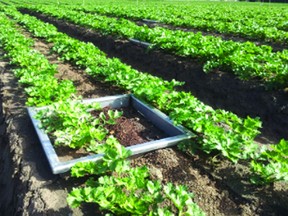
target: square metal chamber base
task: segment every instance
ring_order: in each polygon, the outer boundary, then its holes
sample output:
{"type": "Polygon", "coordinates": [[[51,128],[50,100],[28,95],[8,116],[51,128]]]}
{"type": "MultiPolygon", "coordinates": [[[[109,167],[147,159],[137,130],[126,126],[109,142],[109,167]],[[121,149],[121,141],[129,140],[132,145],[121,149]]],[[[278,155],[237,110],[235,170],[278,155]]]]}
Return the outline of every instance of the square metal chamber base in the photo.
{"type": "MultiPolygon", "coordinates": [[[[110,96],[100,98],[92,99],[88,99],[81,101],[84,103],[88,103],[97,102],[103,107],[119,108],[131,106],[135,109],[146,119],[158,128],[167,134],[169,136],[166,138],[157,140],[131,146],[127,147],[126,148],[132,151],[132,155],[135,155],[175,145],[180,142],[187,140],[191,138],[195,135],[181,126],[175,126],[172,122],[169,117],[157,109],[141,101],[134,96],[129,94],[124,95],[110,96]]],[[[52,144],[48,136],[44,131],[45,130],[39,128],[40,121],[34,118],[38,111],[46,107],[34,108],[36,107],[28,107],[28,112],[43,148],[52,170],[53,174],[58,174],[63,173],[69,171],[72,166],[77,162],[94,161],[101,160],[104,154],[96,154],[78,158],[76,159],[61,162],[58,157],[52,144]]]]}

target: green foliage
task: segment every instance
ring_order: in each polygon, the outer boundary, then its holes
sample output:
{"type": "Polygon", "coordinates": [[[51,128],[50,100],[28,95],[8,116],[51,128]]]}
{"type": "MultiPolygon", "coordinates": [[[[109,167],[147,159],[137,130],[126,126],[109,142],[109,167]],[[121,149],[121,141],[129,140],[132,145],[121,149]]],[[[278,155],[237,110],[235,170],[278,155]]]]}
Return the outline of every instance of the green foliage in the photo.
{"type": "Polygon", "coordinates": [[[92,152],[97,145],[101,144],[108,134],[109,132],[105,125],[111,124],[115,124],[115,120],[120,117],[122,113],[118,111],[109,110],[107,115],[102,112],[100,112],[99,116],[94,116],[90,113],[101,109],[100,105],[97,103],[88,104],[84,103],[78,98],[77,100],[73,99],[69,99],[55,103],[51,105],[45,109],[40,110],[35,117],[41,121],[41,127],[54,138],[54,146],[68,146],[71,148],[78,148],[85,147],[92,152]]]}
{"type": "Polygon", "coordinates": [[[284,140],[281,140],[278,144],[272,145],[271,145],[265,150],[260,154],[259,158],[256,159],[251,162],[251,168],[253,172],[257,174],[252,180],[253,183],[260,184],[268,184],[277,181],[288,181],[288,141],[284,140]]]}
{"type": "MultiPolygon", "coordinates": [[[[64,60],[68,60],[85,69],[90,75],[122,87],[131,91],[140,97],[152,103],[165,112],[169,113],[175,124],[181,124],[197,133],[197,138],[192,142],[179,147],[184,151],[189,151],[193,153],[196,148],[209,153],[215,151],[235,162],[241,159],[256,159],[252,163],[255,168],[251,170],[261,173],[258,163],[262,160],[264,165],[267,164],[268,156],[266,159],[257,159],[259,150],[257,146],[253,141],[261,126],[259,119],[254,119],[250,118],[242,119],[231,113],[221,110],[214,110],[200,102],[189,93],[175,91],[174,87],[182,83],[174,81],[168,82],[145,73],[141,73],[122,63],[117,59],[110,59],[98,49],[89,43],[80,42],[65,35],[57,32],[53,28],[49,28],[51,32],[44,30],[41,36],[54,43],[53,50],[61,55],[64,60]]],[[[258,47],[250,43],[244,43],[241,45],[230,42],[223,43],[219,39],[204,37],[200,34],[195,34],[195,40],[199,46],[189,50],[199,52],[207,62],[213,67],[227,67],[232,65],[237,73],[239,67],[239,73],[244,79],[248,78],[250,73],[254,76],[263,76],[265,80],[286,83],[287,51],[279,52],[271,52],[271,48],[264,46],[258,47]],[[270,58],[267,64],[267,68],[263,72],[262,68],[263,62],[270,58]],[[208,46],[209,52],[202,50],[201,42],[208,46]],[[234,58],[225,55],[232,52],[234,58]],[[276,68],[277,73],[272,72],[271,67],[276,68]],[[276,60],[277,64],[273,65],[275,60],[275,56],[281,60],[276,60]],[[281,64],[284,68],[283,70],[276,65],[281,64]],[[210,40],[213,41],[213,46],[209,46],[210,40]],[[259,60],[260,65],[252,63],[259,60]],[[210,58],[208,55],[212,56],[213,61],[207,60],[210,58]],[[264,74],[269,71],[268,76],[264,74]],[[242,55],[238,59],[237,55],[242,55]],[[241,70],[248,73],[242,73],[241,70]],[[225,44],[226,48],[221,45],[225,44]]],[[[168,42],[170,39],[176,43],[174,36],[185,34],[179,31],[171,38],[168,31],[157,28],[153,31],[144,27],[141,31],[149,31],[152,35],[141,35],[144,37],[155,37],[158,43],[168,47],[174,44],[168,42]]],[[[9,11],[10,15],[16,18],[32,32],[35,26],[39,25],[37,33],[40,37],[41,29],[48,25],[44,25],[36,19],[28,16],[24,16],[15,11],[9,11]],[[25,18],[25,22],[20,21],[25,18]]],[[[67,16],[71,13],[64,14],[65,9],[60,13],[60,9],[55,10],[62,16],[67,16]]],[[[272,166],[276,174],[281,166],[272,166]]],[[[57,13],[50,9],[44,13],[52,13],[57,16],[57,13]]],[[[91,145],[89,148],[96,151],[97,145],[91,145]]],[[[180,42],[186,46],[192,43],[183,41],[180,42]]],[[[180,48],[176,52],[183,52],[180,48]]],[[[18,71],[19,75],[24,72],[18,71]]],[[[87,18],[87,25],[90,21],[87,18]]],[[[192,40],[188,35],[187,39],[192,40]]],[[[42,7],[40,11],[45,11],[42,7]]],[[[277,177],[272,179],[282,179],[277,177]]]]}
{"type": "Polygon", "coordinates": [[[130,169],[129,163],[126,159],[131,155],[131,151],[127,150],[124,146],[120,145],[116,138],[112,137],[114,136],[109,136],[103,145],[98,145],[95,152],[100,153],[104,153],[103,159],[99,161],[93,162],[80,162],[74,165],[71,170],[71,175],[75,177],[82,177],[86,175],[101,175],[115,171],[121,173],[130,169]]]}
{"type": "Polygon", "coordinates": [[[50,104],[55,101],[58,101],[65,100],[71,97],[72,93],[76,92],[73,82],[69,80],[63,80],[59,82],[56,78],[52,77],[50,77],[47,79],[37,79],[41,77],[36,77],[35,81],[36,85],[25,88],[25,91],[29,96],[27,103],[27,105],[32,106],[43,106],[49,104],[50,104]]]}
{"type": "Polygon", "coordinates": [[[118,3],[117,6],[113,4],[96,4],[83,7],[69,5],[71,8],[78,11],[84,11],[93,14],[95,13],[110,16],[135,20],[139,20],[146,19],[155,20],[161,23],[176,26],[180,26],[185,28],[189,27],[210,32],[212,31],[227,34],[231,34],[249,39],[263,40],[269,42],[287,43],[288,36],[287,31],[288,30],[287,23],[287,7],[277,7],[271,4],[267,5],[255,5],[251,4],[247,5],[234,3],[232,4],[213,4],[212,2],[198,4],[192,1],[186,4],[174,4],[169,7],[166,2],[163,4],[158,4],[155,7],[155,2],[151,3],[147,2],[135,5],[131,4],[122,4],[118,3]]]}
{"type": "Polygon", "coordinates": [[[26,39],[16,28],[14,23],[1,14],[1,27],[0,36],[1,44],[7,53],[6,55],[10,60],[10,64],[18,66],[14,71],[16,77],[20,78],[19,82],[25,86],[25,91],[28,96],[27,105],[34,106],[41,106],[50,104],[55,101],[64,100],[70,97],[76,90],[71,81],[67,80],[58,81],[54,76],[57,71],[55,65],[51,65],[47,59],[41,54],[31,48],[34,42],[30,39],[26,39]]]}
{"type": "Polygon", "coordinates": [[[170,183],[168,183],[168,184],[164,186],[164,192],[166,196],[170,199],[177,208],[179,210],[179,214],[177,215],[205,215],[196,203],[192,202],[193,194],[187,192],[187,190],[184,186],[180,185],[174,186],[170,183]]]}
{"type": "MultiPolygon", "coordinates": [[[[104,34],[114,35],[118,37],[127,38],[133,38],[154,44],[149,48],[159,48],[173,53],[180,56],[197,59],[203,63],[203,68],[205,72],[209,72],[218,69],[233,73],[245,80],[250,79],[257,79],[267,84],[266,87],[283,88],[287,87],[288,75],[287,58],[287,54],[285,50],[277,52],[274,52],[270,46],[258,46],[251,42],[246,42],[242,43],[238,42],[224,40],[219,37],[208,36],[204,36],[200,33],[187,32],[178,30],[172,30],[161,27],[150,28],[146,26],[139,26],[132,22],[127,20],[102,16],[97,14],[87,13],[77,10],[63,7],[59,8],[44,6],[41,7],[25,6],[33,10],[72,22],[76,24],[97,30],[104,34]]],[[[283,32],[278,35],[283,35],[283,32]]]]}
{"type": "MultiPolygon", "coordinates": [[[[57,34],[52,30],[51,35],[44,33],[43,37],[54,43],[53,50],[61,55],[63,59],[71,61],[81,67],[86,69],[87,73],[97,78],[102,79],[113,84],[132,91],[135,95],[153,104],[165,112],[170,114],[171,119],[177,124],[181,124],[197,133],[197,146],[192,143],[180,146],[182,150],[194,152],[195,147],[209,153],[215,150],[219,151],[223,155],[236,163],[240,159],[246,159],[254,156],[254,151],[257,146],[254,144],[253,140],[258,133],[261,126],[259,119],[252,119],[248,117],[247,119],[242,119],[231,113],[221,110],[214,110],[210,107],[203,104],[189,93],[175,91],[173,87],[183,84],[173,80],[169,82],[145,73],[140,73],[115,58],[111,59],[107,58],[105,54],[91,44],[78,41],[60,33],[57,34]]],[[[11,16],[16,17],[21,23],[23,18],[28,21],[23,22],[32,33],[37,24],[45,28],[40,21],[32,17],[26,16],[18,16],[14,10],[14,13],[10,12],[11,16]]],[[[69,14],[62,13],[57,10],[61,16],[68,16],[69,14]]],[[[53,10],[44,12],[56,14],[53,10]]]]}
{"type": "Polygon", "coordinates": [[[161,182],[149,180],[149,171],[147,167],[138,167],[134,168],[130,167],[130,163],[126,159],[131,153],[130,151],[121,146],[115,138],[109,137],[106,143],[101,146],[99,150],[104,153],[103,160],[94,162],[82,163],[76,164],[72,169],[72,176],[80,177],[86,175],[96,175],[88,180],[85,187],[79,188],[74,188],[69,194],[67,198],[67,203],[73,207],[77,207],[83,202],[93,202],[98,204],[101,209],[108,210],[113,213],[119,215],[129,214],[134,215],[174,215],[171,210],[171,205],[166,205],[163,209],[163,201],[171,200],[174,206],[178,210],[177,215],[205,215],[202,211],[192,200],[192,194],[188,193],[184,186],[174,186],[170,183],[166,186],[162,187],[161,182]],[[112,175],[104,175],[108,173],[112,175]]]}
{"type": "Polygon", "coordinates": [[[158,101],[159,107],[169,114],[176,124],[181,124],[197,132],[199,136],[197,138],[197,144],[201,143],[201,146],[190,145],[185,144],[180,146],[181,150],[194,152],[196,148],[204,151],[210,153],[215,150],[220,151],[222,155],[228,158],[232,161],[236,162],[240,159],[247,159],[253,156],[254,152],[258,147],[253,140],[256,135],[259,134],[259,129],[261,126],[261,122],[257,119],[248,118],[244,120],[229,112],[221,110],[215,110],[194,99],[190,93],[180,92],[174,92],[167,94],[162,94],[158,101]]]}

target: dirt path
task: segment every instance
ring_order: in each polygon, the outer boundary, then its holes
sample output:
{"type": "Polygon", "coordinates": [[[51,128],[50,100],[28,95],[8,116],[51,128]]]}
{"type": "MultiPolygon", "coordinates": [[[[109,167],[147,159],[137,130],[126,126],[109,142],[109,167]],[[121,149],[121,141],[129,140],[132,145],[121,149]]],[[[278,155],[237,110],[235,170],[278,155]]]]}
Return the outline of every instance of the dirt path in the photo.
{"type": "MultiPolygon", "coordinates": [[[[70,209],[66,203],[66,197],[71,188],[83,184],[84,179],[76,179],[65,176],[53,175],[51,172],[25,108],[25,98],[22,88],[18,84],[6,62],[1,62],[1,95],[4,118],[0,127],[1,137],[1,144],[4,150],[0,154],[0,184],[5,186],[0,188],[0,212],[6,215],[95,215],[96,206],[87,204],[78,209],[70,209]]],[[[287,201],[287,190],[276,184],[275,188],[254,188],[255,195],[248,192],[254,187],[247,185],[247,176],[241,176],[244,165],[234,166],[226,161],[211,161],[204,155],[200,157],[196,155],[189,157],[180,152],[175,148],[168,148],[143,155],[132,160],[133,165],[147,165],[151,170],[152,178],[156,178],[165,183],[171,181],[178,184],[185,184],[195,195],[195,200],[208,215],[280,215],[284,212],[287,201]],[[269,203],[273,198],[275,202],[269,203]]],[[[78,92],[86,97],[98,97],[110,94],[110,95],[124,93],[121,90],[92,80],[82,71],[69,64],[59,61],[57,56],[49,53],[49,47],[52,45],[36,39],[35,48],[43,53],[53,63],[57,63],[59,72],[57,76],[66,79],[72,79],[76,85],[78,92]]],[[[3,119],[3,114],[0,119],[3,119]]]]}

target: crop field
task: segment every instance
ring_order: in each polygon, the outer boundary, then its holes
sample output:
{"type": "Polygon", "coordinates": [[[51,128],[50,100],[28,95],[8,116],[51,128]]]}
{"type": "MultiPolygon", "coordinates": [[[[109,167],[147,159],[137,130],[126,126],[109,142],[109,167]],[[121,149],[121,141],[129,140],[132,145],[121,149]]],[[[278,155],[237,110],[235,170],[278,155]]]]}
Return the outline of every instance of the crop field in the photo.
{"type": "Polygon", "coordinates": [[[0,121],[0,215],[152,215],[166,216],[207,215],[287,215],[288,207],[288,4],[266,2],[206,1],[102,0],[27,0],[0,0],[0,88],[1,92],[0,121]]]}

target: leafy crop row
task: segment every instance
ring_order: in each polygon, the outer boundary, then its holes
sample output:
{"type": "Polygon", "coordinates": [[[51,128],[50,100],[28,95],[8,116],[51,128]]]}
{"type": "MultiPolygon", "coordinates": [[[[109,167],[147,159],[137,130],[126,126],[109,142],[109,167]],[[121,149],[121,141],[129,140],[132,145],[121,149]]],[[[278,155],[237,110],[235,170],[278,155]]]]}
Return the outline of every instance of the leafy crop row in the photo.
{"type": "MultiPolygon", "coordinates": [[[[279,180],[287,180],[286,166],[287,160],[284,160],[287,156],[286,152],[278,159],[274,157],[262,157],[267,153],[269,155],[277,155],[277,153],[268,153],[274,150],[263,150],[259,157],[257,154],[257,147],[253,144],[252,140],[258,132],[259,122],[249,118],[243,120],[231,113],[220,110],[215,110],[201,103],[188,93],[180,92],[176,92],[171,89],[167,91],[167,86],[158,88],[159,83],[154,81],[161,79],[157,78],[147,85],[145,85],[152,76],[145,77],[145,82],[136,82],[134,86],[129,80],[137,79],[134,77],[140,77],[138,72],[124,65],[116,59],[107,59],[104,54],[93,46],[70,38],[57,32],[53,26],[45,24],[34,18],[28,16],[24,16],[14,11],[10,11],[10,15],[12,15],[39,37],[44,37],[50,41],[54,42],[54,49],[64,56],[64,58],[72,61],[82,67],[86,68],[88,73],[102,77],[108,81],[112,82],[129,89],[143,98],[155,104],[163,110],[172,113],[170,115],[175,122],[184,124],[187,127],[199,133],[195,146],[181,146],[185,150],[190,149],[199,148],[207,152],[210,152],[216,149],[220,151],[223,155],[233,160],[255,158],[254,162],[252,162],[252,170],[260,174],[261,181],[268,182],[279,180]],[[277,175],[270,175],[270,180],[267,180],[267,170],[272,168],[269,164],[273,164],[274,173],[282,173],[277,175]],[[111,80],[109,76],[116,78],[114,73],[117,73],[119,78],[124,80],[117,83],[117,79],[111,80]],[[120,76],[121,72],[125,73],[120,76]],[[124,74],[132,74],[126,76],[124,74]],[[47,31],[48,27],[51,30],[47,31]],[[117,69],[112,69],[116,66],[117,69]],[[263,168],[259,169],[260,165],[263,168]],[[279,169],[279,166],[284,168],[279,169]],[[112,68],[108,67],[112,65],[112,68]]],[[[286,141],[282,141],[282,149],[288,148],[286,141]]]]}
{"type": "Polygon", "coordinates": [[[251,42],[247,42],[243,43],[231,41],[225,41],[220,38],[209,36],[204,36],[200,33],[195,34],[191,32],[186,32],[177,30],[175,31],[159,27],[151,29],[146,26],[139,26],[134,23],[124,19],[116,19],[98,15],[94,15],[76,11],[72,11],[68,9],[43,6],[42,7],[24,6],[26,7],[58,18],[67,20],[86,27],[95,29],[103,34],[107,34],[125,38],[135,38],[139,40],[145,41],[153,44],[152,48],[154,47],[169,51],[178,55],[198,59],[204,64],[204,71],[208,72],[217,69],[232,72],[243,79],[259,79],[264,82],[277,88],[287,87],[288,77],[288,51],[284,50],[280,52],[273,52],[271,46],[257,46],[251,42]]]}
{"type": "Polygon", "coordinates": [[[201,103],[191,95],[189,93],[172,91],[174,89],[163,86],[159,87],[159,79],[148,75],[144,78],[144,82],[139,79],[139,73],[123,64],[116,59],[107,59],[106,56],[93,46],[70,38],[57,32],[55,28],[49,25],[49,32],[47,25],[34,18],[16,13],[12,15],[29,28],[31,32],[39,37],[43,37],[54,43],[54,51],[58,52],[65,59],[71,61],[80,66],[87,69],[85,70],[93,76],[102,77],[107,81],[111,82],[131,90],[137,95],[155,104],[162,110],[167,112],[176,123],[180,123],[193,130],[198,132],[198,137],[194,145],[181,146],[182,150],[187,151],[194,151],[196,147],[208,152],[217,149],[225,156],[233,161],[240,159],[249,159],[254,158],[251,163],[251,170],[257,173],[257,178],[252,179],[256,183],[268,183],[281,180],[287,180],[287,151],[288,147],[287,143],[284,139],[277,145],[271,145],[272,151],[270,148],[259,150],[252,140],[258,133],[257,129],[261,123],[250,118],[244,120],[239,118],[233,114],[222,110],[215,110],[201,103]],[[147,84],[149,80],[153,82],[147,84]]]}
{"type": "Polygon", "coordinates": [[[28,39],[13,27],[14,23],[8,20],[1,13],[0,32],[1,47],[7,52],[6,56],[10,59],[10,64],[20,66],[20,67],[13,70],[16,77],[21,79],[18,81],[25,86],[25,91],[28,96],[27,105],[40,106],[49,104],[55,101],[64,100],[70,97],[73,92],[75,92],[75,88],[70,80],[65,80],[59,81],[53,76],[57,71],[55,65],[51,65],[43,55],[36,51],[31,49],[33,42],[32,40],[28,39]]]}
{"type": "MultiPolygon", "coordinates": [[[[281,44],[287,43],[288,33],[287,35],[288,28],[287,17],[288,11],[286,6],[278,4],[249,4],[235,2],[231,3],[208,2],[187,2],[183,1],[179,2],[145,1],[130,2],[122,1],[117,1],[117,6],[114,1],[98,1],[100,0],[89,1],[77,0],[72,3],[67,0],[62,0],[57,3],[62,6],[67,6],[85,11],[126,18],[137,20],[144,19],[156,20],[165,23],[177,26],[196,28],[200,30],[211,31],[223,33],[229,33],[250,39],[270,41],[277,42],[281,44]]],[[[19,0],[15,0],[16,3],[41,4],[38,0],[31,0],[27,1],[19,0]]],[[[55,5],[55,1],[46,0],[45,4],[55,5]]]]}
{"type": "MultiPolygon", "coordinates": [[[[152,83],[144,85],[145,93],[137,88],[130,86],[128,87],[137,94],[156,104],[160,108],[170,114],[170,116],[176,123],[180,123],[193,130],[198,132],[199,136],[196,143],[201,143],[201,149],[207,152],[211,152],[215,149],[219,150],[226,157],[237,162],[237,158],[245,159],[254,158],[251,163],[251,168],[260,178],[253,180],[258,183],[267,183],[279,180],[287,180],[287,152],[288,146],[286,141],[282,140],[279,145],[281,145],[283,152],[281,155],[276,151],[267,149],[263,149],[261,154],[257,155],[258,150],[255,144],[251,141],[258,133],[257,128],[261,125],[258,121],[248,118],[243,121],[233,114],[222,110],[213,110],[201,103],[188,93],[180,92],[169,90],[170,94],[163,94],[166,90],[157,90],[152,83]],[[262,155],[270,155],[268,158],[262,155]],[[151,88],[155,91],[150,90],[151,88]]],[[[191,145],[182,147],[184,151],[190,150],[193,151],[195,146],[191,145]]],[[[86,67],[85,62],[81,64],[91,73],[93,70],[93,65],[86,67]]],[[[80,62],[89,56],[78,56],[76,63],[80,62]]],[[[271,149],[277,149],[277,145],[271,145],[271,149]]],[[[99,71],[95,67],[94,71],[99,71]]],[[[100,67],[102,70],[107,68],[100,67]]],[[[102,73],[98,74],[103,75],[102,73]]]]}
{"type": "Polygon", "coordinates": [[[35,117],[41,121],[41,126],[54,140],[54,146],[68,146],[71,148],[80,148],[85,147],[89,151],[93,150],[94,146],[96,146],[105,141],[105,139],[109,133],[106,125],[112,125],[116,123],[116,119],[120,117],[122,113],[118,111],[109,110],[107,115],[103,112],[104,111],[100,112],[101,108],[98,103],[87,104],[83,104],[81,100],[76,98],[72,98],[64,101],[60,101],[51,105],[46,109],[40,110],[35,117]],[[99,111],[99,114],[96,116],[92,115],[92,111],[99,111]]]}
{"type": "Polygon", "coordinates": [[[105,79],[105,81],[112,83],[132,91],[136,95],[152,103],[165,112],[170,114],[170,116],[177,124],[180,123],[199,134],[197,141],[198,145],[201,143],[201,146],[194,146],[203,150],[209,153],[214,150],[218,150],[226,157],[236,162],[238,159],[247,158],[255,150],[256,146],[253,141],[254,137],[259,133],[258,129],[261,125],[260,120],[248,118],[242,119],[231,113],[221,110],[214,110],[210,107],[203,104],[189,93],[183,92],[178,92],[172,89],[178,83],[174,81],[170,82],[164,81],[159,78],[143,73],[137,71],[122,63],[117,59],[109,59],[98,49],[90,43],[86,43],[70,38],[66,34],[57,33],[57,30],[50,25],[49,28],[44,28],[48,25],[32,17],[18,13],[9,13],[34,34],[39,37],[43,37],[54,43],[53,50],[60,54],[64,60],[71,61],[85,69],[92,76],[105,79]]]}
{"type": "Polygon", "coordinates": [[[186,188],[182,186],[174,186],[170,183],[163,186],[157,181],[149,180],[149,174],[148,170],[145,166],[132,168],[128,159],[131,153],[118,143],[113,137],[109,137],[105,145],[98,148],[100,153],[104,153],[104,157],[102,161],[95,162],[81,163],[76,164],[72,169],[72,175],[76,177],[81,177],[87,175],[93,175],[86,183],[85,187],[79,188],[74,188],[69,195],[67,200],[70,205],[74,207],[79,206],[81,202],[92,202],[97,203],[102,209],[108,209],[112,212],[118,215],[128,214],[137,215],[149,215],[170,216],[174,215],[171,208],[172,206],[177,209],[177,215],[181,216],[188,215],[194,215],[201,216],[205,214],[202,211],[192,200],[193,195],[187,192],[186,188]],[[101,176],[107,173],[113,174],[101,176]]]}
{"type": "MultiPolygon", "coordinates": [[[[79,206],[81,202],[95,202],[99,204],[100,208],[115,213],[141,215],[144,213],[148,215],[174,215],[171,210],[174,205],[173,212],[177,212],[180,215],[205,215],[202,211],[192,200],[192,194],[188,192],[184,186],[176,186],[169,184],[162,186],[160,182],[148,180],[149,170],[145,167],[130,168],[127,158],[132,153],[121,146],[114,137],[110,136],[103,145],[95,145],[93,150],[99,152],[105,153],[104,160],[96,163],[79,163],[73,168],[72,175],[79,177],[89,174],[96,174],[99,179],[91,178],[86,182],[87,187],[81,188],[74,188],[70,193],[67,199],[68,203],[74,207],[79,206]],[[164,207],[162,203],[168,201],[169,204],[164,207]]],[[[59,102],[45,101],[53,105],[39,113],[39,116],[44,117],[42,123],[49,130],[54,128],[61,129],[65,128],[69,130],[75,123],[81,123],[81,119],[75,117],[75,111],[80,111],[80,118],[84,117],[83,121],[90,120],[89,113],[86,109],[92,108],[96,109],[100,108],[95,104],[90,107],[84,106],[79,102],[64,97],[59,102]]],[[[31,47],[33,41],[25,38],[15,27],[14,23],[9,20],[0,11],[0,37],[1,45],[8,54],[7,56],[12,60],[11,63],[17,65],[19,70],[27,68],[29,69],[29,65],[34,65],[33,58],[29,61],[26,59],[25,65],[21,65],[22,61],[13,61],[21,57],[21,53],[19,53],[17,47],[32,51],[31,47]],[[15,46],[10,45],[16,42],[15,46]],[[10,34],[6,34],[8,29],[10,34]]],[[[99,116],[98,126],[105,122],[111,121],[119,115],[115,112],[111,112],[108,119],[99,116]]],[[[60,94],[63,89],[54,89],[56,94],[60,94]]],[[[38,63],[49,63],[44,60],[45,58],[41,55],[44,58],[38,63]]],[[[76,142],[76,146],[72,143],[71,147],[79,147],[76,142]]],[[[96,135],[95,131],[90,131],[92,135],[96,135]]],[[[65,138],[62,133],[58,138],[65,138]]],[[[70,130],[65,132],[72,135],[70,130]]],[[[57,144],[62,143],[58,139],[57,144]]],[[[37,70],[42,68],[33,68],[37,70]]],[[[42,96],[38,95],[38,99],[42,96]]],[[[94,123],[98,121],[94,119],[94,123]]],[[[100,128],[93,128],[96,130],[100,128]]],[[[83,131],[82,128],[79,132],[83,131]]],[[[42,78],[40,73],[40,79],[42,78]]],[[[41,103],[36,105],[42,105],[41,103]]]]}
{"type": "Polygon", "coordinates": [[[268,148],[267,148],[261,153],[259,157],[254,160],[251,161],[251,167],[253,172],[259,174],[251,179],[255,183],[266,184],[271,183],[275,181],[288,181],[288,141],[284,140],[281,140],[278,144],[274,145],[270,145],[270,149],[268,148]]]}
{"type": "Polygon", "coordinates": [[[215,31],[221,33],[228,33],[251,39],[262,40],[288,44],[288,34],[287,15],[288,11],[282,8],[272,8],[273,13],[271,13],[271,7],[263,7],[260,9],[256,7],[249,8],[241,7],[239,8],[232,5],[215,5],[209,6],[201,4],[201,6],[196,5],[192,8],[190,7],[186,8],[182,6],[175,5],[174,7],[168,7],[165,5],[152,6],[142,5],[138,7],[131,5],[95,5],[81,7],[77,6],[76,10],[82,10],[88,12],[139,20],[145,19],[156,20],[167,24],[171,24],[175,26],[181,26],[195,28],[207,31],[215,31]]]}

